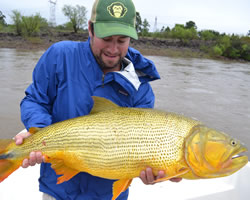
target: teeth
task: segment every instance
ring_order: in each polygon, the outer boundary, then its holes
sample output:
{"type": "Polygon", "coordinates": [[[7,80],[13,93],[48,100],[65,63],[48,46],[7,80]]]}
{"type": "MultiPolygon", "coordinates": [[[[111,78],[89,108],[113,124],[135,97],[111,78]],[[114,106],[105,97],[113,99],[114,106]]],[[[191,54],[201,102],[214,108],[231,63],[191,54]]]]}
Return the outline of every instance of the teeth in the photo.
{"type": "Polygon", "coordinates": [[[240,155],[234,155],[232,158],[232,159],[240,157],[240,155]]]}
{"type": "Polygon", "coordinates": [[[242,152],[237,152],[239,153],[233,156],[232,155],[232,159],[237,158],[244,156],[245,151],[240,151],[242,152]]]}

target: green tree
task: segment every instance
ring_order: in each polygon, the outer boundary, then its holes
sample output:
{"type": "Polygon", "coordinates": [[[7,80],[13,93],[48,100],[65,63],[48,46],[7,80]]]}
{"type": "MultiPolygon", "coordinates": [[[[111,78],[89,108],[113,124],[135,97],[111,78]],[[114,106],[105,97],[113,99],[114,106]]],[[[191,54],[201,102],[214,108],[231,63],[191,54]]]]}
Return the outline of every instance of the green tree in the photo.
{"type": "Polygon", "coordinates": [[[84,28],[87,24],[87,20],[86,16],[87,12],[86,8],[83,6],[76,5],[75,7],[68,5],[64,5],[64,6],[62,10],[65,16],[68,17],[72,25],[74,32],[77,33],[80,28],[84,28]]]}
{"type": "Polygon", "coordinates": [[[246,60],[250,61],[250,45],[246,44],[243,44],[242,47],[241,58],[245,59],[246,60]]]}
{"type": "Polygon", "coordinates": [[[243,44],[238,35],[232,35],[230,39],[231,43],[231,45],[225,53],[227,53],[227,57],[233,58],[236,59],[241,57],[242,49],[243,44]]]}
{"type": "Polygon", "coordinates": [[[40,23],[39,21],[40,25],[39,28],[40,26],[40,32],[46,32],[50,33],[49,22],[47,21],[48,20],[40,16],[39,19],[40,23]]]}
{"type": "Polygon", "coordinates": [[[165,30],[165,26],[162,26],[162,29],[161,27],[160,32],[164,32],[165,30]]]}
{"type": "Polygon", "coordinates": [[[177,28],[181,28],[185,29],[185,26],[182,24],[175,24],[175,28],[174,26],[173,30],[177,28]]]}
{"type": "Polygon", "coordinates": [[[174,38],[179,39],[183,44],[187,44],[189,41],[190,40],[195,39],[199,36],[197,36],[197,32],[195,28],[194,27],[187,29],[186,29],[184,25],[180,24],[176,24],[174,28],[171,31],[171,37],[174,38]]]}
{"type": "Polygon", "coordinates": [[[222,50],[224,57],[225,55],[225,53],[227,49],[231,46],[231,41],[230,36],[226,35],[222,35],[224,36],[220,36],[217,40],[217,44],[222,50]]]}
{"type": "Polygon", "coordinates": [[[136,12],[136,29],[137,33],[143,32],[142,31],[142,20],[139,12],[136,12]]]}
{"type": "Polygon", "coordinates": [[[4,14],[0,11],[0,24],[2,25],[6,25],[5,18],[6,18],[4,14]]]}
{"type": "Polygon", "coordinates": [[[215,45],[212,49],[212,55],[219,56],[220,56],[224,53],[223,52],[220,46],[219,45],[215,45]]]}
{"type": "Polygon", "coordinates": [[[218,38],[219,34],[218,32],[211,30],[203,30],[198,33],[200,34],[198,34],[201,39],[207,41],[212,40],[216,40],[218,38]]]}
{"type": "Polygon", "coordinates": [[[187,29],[191,29],[192,28],[197,29],[197,27],[195,23],[196,22],[191,21],[187,21],[189,22],[186,22],[185,28],[187,29]]]}
{"type": "Polygon", "coordinates": [[[142,34],[143,36],[147,36],[149,33],[150,24],[149,23],[146,18],[145,18],[142,23],[142,34]]]}
{"type": "Polygon", "coordinates": [[[17,10],[13,10],[11,15],[10,16],[12,20],[15,27],[15,28],[17,35],[21,35],[22,33],[22,17],[21,13],[17,10]]]}
{"type": "Polygon", "coordinates": [[[43,26],[46,21],[45,19],[41,17],[39,13],[35,14],[37,15],[26,16],[22,16],[22,34],[25,35],[29,36],[33,36],[39,33],[40,31],[41,26],[43,26]]]}
{"type": "Polygon", "coordinates": [[[250,35],[250,29],[247,34],[249,37],[250,35]]]}
{"type": "Polygon", "coordinates": [[[170,27],[166,27],[164,31],[170,33],[168,32],[172,32],[171,31],[170,27]]]}

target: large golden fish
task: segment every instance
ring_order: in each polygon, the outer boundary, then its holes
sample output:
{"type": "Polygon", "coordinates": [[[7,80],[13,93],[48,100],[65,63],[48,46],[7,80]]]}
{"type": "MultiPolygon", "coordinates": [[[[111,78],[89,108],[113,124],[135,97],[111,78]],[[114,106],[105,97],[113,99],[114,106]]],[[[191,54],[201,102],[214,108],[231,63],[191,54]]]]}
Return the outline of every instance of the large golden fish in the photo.
{"type": "Polygon", "coordinates": [[[97,97],[93,97],[95,103],[90,115],[79,117],[54,124],[42,129],[32,128],[29,131],[34,134],[25,140],[22,145],[16,146],[14,140],[0,140],[0,182],[6,178],[21,165],[23,159],[28,157],[31,151],[41,151],[57,174],[62,175],[58,179],[58,184],[70,179],[81,171],[97,176],[109,179],[118,179],[113,186],[113,200],[117,198],[121,192],[125,191],[129,186],[133,178],[139,176],[140,172],[150,165],[155,175],[160,170],[165,170],[166,177],[157,181],[162,181],[167,180],[173,177],[181,177],[189,179],[212,178],[230,175],[244,166],[248,161],[247,156],[241,156],[238,154],[247,150],[239,141],[232,138],[224,133],[208,128],[197,121],[180,115],[151,109],[135,108],[128,108],[120,107],[109,101],[103,98],[97,97]]]}

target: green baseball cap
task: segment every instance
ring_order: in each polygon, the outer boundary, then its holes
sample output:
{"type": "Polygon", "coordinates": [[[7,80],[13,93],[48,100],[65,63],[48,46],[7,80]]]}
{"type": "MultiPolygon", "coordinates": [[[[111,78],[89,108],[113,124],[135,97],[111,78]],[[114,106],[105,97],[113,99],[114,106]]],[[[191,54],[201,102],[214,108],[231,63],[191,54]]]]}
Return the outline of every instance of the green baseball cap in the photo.
{"type": "Polygon", "coordinates": [[[94,24],[94,33],[95,33],[97,37],[102,38],[114,35],[123,35],[131,37],[135,39],[138,39],[137,33],[135,28],[136,16],[136,12],[135,7],[132,1],[133,0],[95,0],[92,10],[91,19],[90,21],[94,24]]]}

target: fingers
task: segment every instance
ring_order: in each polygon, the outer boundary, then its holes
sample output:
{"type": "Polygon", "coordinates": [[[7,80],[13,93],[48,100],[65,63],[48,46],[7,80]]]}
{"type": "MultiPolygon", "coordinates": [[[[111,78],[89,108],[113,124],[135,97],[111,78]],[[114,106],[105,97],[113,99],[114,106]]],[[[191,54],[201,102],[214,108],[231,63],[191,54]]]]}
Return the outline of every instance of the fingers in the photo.
{"type": "Polygon", "coordinates": [[[17,134],[14,138],[14,139],[16,143],[16,145],[19,145],[23,143],[23,140],[31,135],[29,132],[22,132],[24,133],[17,134]]]}
{"type": "Polygon", "coordinates": [[[140,176],[139,176],[143,183],[146,184],[147,184],[146,172],[145,171],[141,171],[140,176]]]}
{"type": "MultiPolygon", "coordinates": [[[[45,159],[42,154],[42,153],[38,151],[36,152],[31,152],[29,156],[29,158],[24,159],[22,163],[22,167],[25,168],[30,167],[28,166],[33,166],[37,164],[39,164],[45,161],[45,159]]],[[[16,145],[21,145],[23,143],[24,139],[30,136],[31,134],[28,132],[22,132],[18,134],[14,137],[14,139],[16,143],[16,145]]]]}
{"type": "Polygon", "coordinates": [[[171,179],[170,180],[170,181],[174,182],[178,182],[177,183],[181,181],[183,179],[181,178],[173,178],[171,179]]]}
{"type": "Polygon", "coordinates": [[[152,184],[154,184],[154,181],[157,179],[166,177],[165,176],[165,175],[164,171],[159,171],[157,176],[154,176],[154,175],[151,168],[147,167],[149,168],[146,168],[146,170],[141,172],[140,175],[140,177],[143,183],[147,185],[152,184]]]}
{"type": "MultiPolygon", "coordinates": [[[[154,176],[154,175],[151,168],[147,167],[145,171],[141,171],[140,176],[141,179],[143,183],[147,185],[154,184],[154,181],[158,179],[164,178],[165,176],[165,172],[163,171],[159,171],[157,176],[154,176]]],[[[183,179],[181,178],[171,178],[170,181],[175,182],[179,182],[183,179]]]]}
{"type": "Polygon", "coordinates": [[[29,156],[29,159],[24,159],[22,165],[23,168],[26,168],[30,166],[35,166],[33,165],[39,164],[43,162],[44,162],[44,158],[41,152],[31,152],[29,156]]]}
{"type": "Polygon", "coordinates": [[[157,177],[155,178],[157,179],[155,180],[160,179],[165,177],[165,172],[163,171],[159,171],[157,177]]]}
{"type": "Polygon", "coordinates": [[[18,135],[17,136],[16,135],[14,139],[16,143],[16,145],[21,145],[23,143],[23,139],[24,139],[22,136],[18,135]]]}
{"type": "Polygon", "coordinates": [[[146,177],[148,184],[153,184],[154,180],[156,179],[155,176],[154,176],[151,168],[146,168],[146,177]]]}

